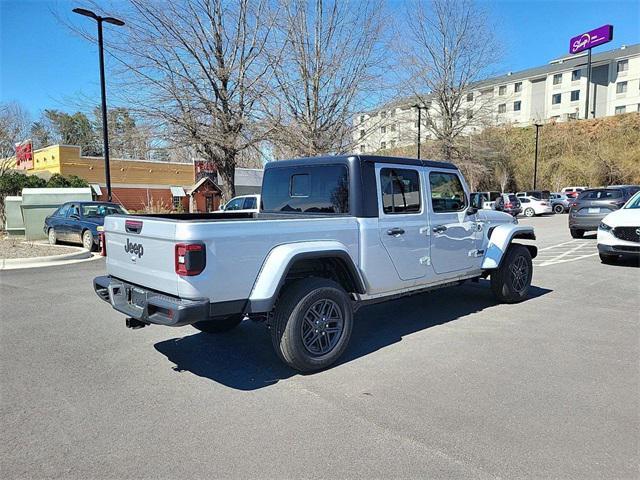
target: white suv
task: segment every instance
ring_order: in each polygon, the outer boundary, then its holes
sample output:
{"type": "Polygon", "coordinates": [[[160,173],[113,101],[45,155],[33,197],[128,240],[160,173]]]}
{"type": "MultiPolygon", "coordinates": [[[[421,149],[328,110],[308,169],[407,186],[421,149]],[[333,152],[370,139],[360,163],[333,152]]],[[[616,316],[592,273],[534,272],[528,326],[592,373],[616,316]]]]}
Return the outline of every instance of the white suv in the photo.
{"type": "Polygon", "coordinates": [[[623,207],[605,216],[598,227],[597,236],[598,249],[601,261],[604,263],[611,263],[621,257],[636,259],[640,261],[640,192],[637,192],[634,196],[629,199],[623,207]]]}

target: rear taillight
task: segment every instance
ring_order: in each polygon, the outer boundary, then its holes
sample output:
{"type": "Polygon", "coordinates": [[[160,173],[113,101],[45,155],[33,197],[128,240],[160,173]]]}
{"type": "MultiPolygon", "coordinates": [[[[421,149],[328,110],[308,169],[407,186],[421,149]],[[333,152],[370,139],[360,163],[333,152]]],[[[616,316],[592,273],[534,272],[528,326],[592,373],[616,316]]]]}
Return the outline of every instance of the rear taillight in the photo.
{"type": "Polygon", "coordinates": [[[511,202],[506,202],[505,204],[505,208],[512,208],[512,206],[511,202]]]}
{"type": "Polygon", "coordinates": [[[107,255],[106,246],[106,240],[105,233],[106,232],[102,231],[98,234],[99,239],[99,243],[100,253],[101,256],[105,256],[107,255]]]}
{"type": "Polygon", "coordinates": [[[181,243],[175,245],[175,271],[178,275],[185,276],[194,276],[200,274],[204,269],[206,265],[206,251],[204,243],[181,243]]]}

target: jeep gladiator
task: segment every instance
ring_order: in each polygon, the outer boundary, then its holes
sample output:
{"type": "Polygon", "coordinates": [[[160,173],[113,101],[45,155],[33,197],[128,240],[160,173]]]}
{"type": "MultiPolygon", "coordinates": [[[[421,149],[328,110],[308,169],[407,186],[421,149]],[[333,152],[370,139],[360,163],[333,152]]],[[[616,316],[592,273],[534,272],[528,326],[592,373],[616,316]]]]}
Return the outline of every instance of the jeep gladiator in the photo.
{"type": "Polygon", "coordinates": [[[510,304],[526,299],[532,276],[532,259],[538,253],[535,246],[516,243],[516,239],[536,239],[532,227],[519,225],[511,215],[470,205],[469,190],[458,168],[451,163],[399,158],[354,155],[278,161],[266,164],[259,213],[229,213],[108,216],[104,223],[107,275],[93,279],[96,294],[126,316],[126,326],[137,329],[150,324],[173,326],[192,325],[197,329],[214,335],[230,330],[247,318],[264,321],[270,329],[273,345],[279,357],[292,368],[307,372],[326,368],[337,360],[348,346],[355,310],[362,305],[488,277],[496,299],[510,304]]]}

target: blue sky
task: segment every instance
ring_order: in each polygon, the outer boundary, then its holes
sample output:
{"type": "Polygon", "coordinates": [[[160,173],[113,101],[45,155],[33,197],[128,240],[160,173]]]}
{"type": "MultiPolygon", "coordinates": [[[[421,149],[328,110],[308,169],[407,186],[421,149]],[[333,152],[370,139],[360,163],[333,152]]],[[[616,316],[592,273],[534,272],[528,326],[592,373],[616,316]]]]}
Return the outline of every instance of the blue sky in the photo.
{"type": "MultiPolygon", "coordinates": [[[[44,108],[54,108],[71,111],[75,110],[73,98],[80,96],[99,99],[97,49],[94,45],[76,36],[56,18],[53,12],[57,12],[78,25],[89,22],[86,18],[67,14],[77,3],[61,0],[0,0],[0,101],[19,101],[35,116],[44,108]]],[[[543,64],[554,58],[567,54],[569,38],[584,31],[609,23],[614,25],[614,41],[596,50],[600,51],[640,42],[640,0],[612,1],[562,1],[520,1],[514,0],[486,1],[482,2],[495,20],[495,30],[504,44],[505,56],[498,73],[521,70],[543,64]]],[[[117,27],[105,26],[105,36],[117,34],[117,27]]]]}

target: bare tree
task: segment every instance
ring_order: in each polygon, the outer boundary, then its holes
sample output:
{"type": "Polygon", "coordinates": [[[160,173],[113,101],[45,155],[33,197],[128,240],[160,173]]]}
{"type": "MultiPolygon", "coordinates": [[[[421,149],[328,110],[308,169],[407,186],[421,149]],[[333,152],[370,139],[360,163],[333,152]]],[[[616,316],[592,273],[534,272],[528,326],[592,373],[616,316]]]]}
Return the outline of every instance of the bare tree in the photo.
{"type": "Polygon", "coordinates": [[[126,26],[119,30],[115,40],[108,49],[124,67],[118,74],[120,91],[126,93],[121,98],[138,114],[142,115],[157,128],[170,136],[171,144],[192,147],[197,157],[213,163],[223,181],[224,197],[229,198],[235,194],[234,173],[239,154],[262,140],[264,132],[260,131],[260,99],[267,93],[269,68],[264,49],[271,34],[272,2],[265,0],[166,0],[160,3],[149,0],[129,0],[128,4],[114,3],[125,11],[115,13],[127,19],[126,26]]]}
{"type": "Polygon", "coordinates": [[[16,144],[28,139],[30,123],[28,112],[18,103],[13,102],[0,104],[0,176],[4,174],[15,165],[15,154],[16,144]]]}
{"type": "Polygon", "coordinates": [[[477,7],[473,0],[432,0],[428,2],[417,1],[409,7],[406,33],[402,35],[401,50],[408,73],[408,78],[406,90],[417,98],[422,107],[428,107],[424,113],[426,126],[441,145],[442,153],[447,160],[452,160],[458,155],[455,139],[463,133],[470,133],[474,127],[486,121],[492,95],[482,91],[478,83],[496,62],[498,49],[485,14],[477,7]]]}
{"type": "Polygon", "coordinates": [[[354,144],[352,121],[363,97],[380,77],[378,44],[381,37],[381,5],[377,2],[362,0],[345,1],[331,0],[281,0],[277,41],[278,46],[272,50],[271,62],[274,67],[275,100],[267,110],[273,129],[271,137],[278,152],[287,155],[301,155],[308,156],[342,152],[350,148],[354,144]]]}

